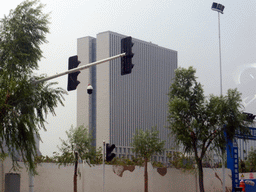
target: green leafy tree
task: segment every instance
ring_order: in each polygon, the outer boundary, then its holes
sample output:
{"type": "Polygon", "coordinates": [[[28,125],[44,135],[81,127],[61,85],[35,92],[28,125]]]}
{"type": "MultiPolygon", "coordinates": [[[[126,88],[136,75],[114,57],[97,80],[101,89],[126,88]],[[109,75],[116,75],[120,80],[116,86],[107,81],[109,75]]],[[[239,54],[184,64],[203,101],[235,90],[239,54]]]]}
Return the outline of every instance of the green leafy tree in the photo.
{"type": "Polygon", "coordinates": [[[240,160],[239,163],[239,173],[243,173],[247,172],[246,165],[244,161],[242,160],[240,160]]]}
{"type": "Polygon", "coordinates": [[[54,154],[54,159],[56,160],[57,164],[66,166],[67,165],[73,164],[75,165],[73,181],[74,183],[74,192],[77,192],[77,188],[78,164],[78,160],[79,158],[86,161],[89,165],[102,162],[102,152],[101,148],[97,149],[93,146],[92,145],[93,138],[92,137],[89,133],[87,128],[83,126],[80,126],[75,128],[72,126],[69,131],[66,131],[67,139],[68,140],[64,140],[60,138],[61,142],[61,146],[59,147],[60,153],[56,152],[54,154]]]}
{"type": "Polygon", "coordinates": [[[226,96],[217,96],[211,95],[207,97],[204,96],[202,85],[196,81],[195,73],[196,71],[192,66],[187,69],[183,68],[178,68],[175,72],[175,76],[174,81],[170,87],[168,108],[169,106],[169,116],[168,114],[169,127],[177,142],[179,144],[184,148],[185,153],[192,153],[197,164],[199,175],[199,180],[200,192],[204,192],[203,175],[202,161],[205,155],[208,150],[216,149],[220,152],[225,150],[226,143],[228,139],[233,139],[237,130],[242,134],[249,134],[249,129],[247,126],[248,122],[244,121],[245,117],[241,111],[242,107],[241,102],[241,94],[236,90],[229,89],[226,96]],[[224,133],[226,131],[227,139],[224,137],[224,133]]]}
{"type": "Polygon", "coordinates": [[[51,88],[55,83],[48,83],[44,82],[39,84],[32,83],[36,80],[43,77],[33,75],[33,71],[38,69],[38,63],[42,57],[42,51],[40,45],[47,42],[46,35],[49,31],[48,26],[48,21],[49,15],[43,13],[43,5],[36,0],[30,1],[28,0],[23,2],[14,9],[10,11],[9,15],[0,20],[0,108],[0,146],[3,152],[8,152],[4,150],[6,146],[10,155],[13,160],[13,166],[17,168],[18,164],[15,160],[17,153],[23,160],[31,172],[35,173],[35,166],[33,160],[37,152],[35,141],[36,137],[40,140],[39,129],[45,129],[46,116],[49,112],[55,115],[55,108],[59,103],[63,106],[63,96],[67,92],[60,88],[51,88]]]}
{"type": "Polygon", "coordinates": [[[178,169],[183,169],[184,171],[193,170],[194,170],[194,158],[189,156],[186,156],[184,153],[180,152],[176,151],[178,152],[175,152],[168,154],[168,158],[170,159],[170,162],[172,166],[178,169]]]}
{"type": "Polygon", "coordinates": [[[147,192],[148,192],[148,177],[147,164],[150,160],[153,154],[161,153],[164,149],[165,141],[160,141],[159,136],[159,131],[155,129],[157,128],[152,128],[151,130],[147,130],[143,131],[142,129],[137,130],[133,138],[132,144],[131,144],[133,148],[133,152],[135,152],[139,157],[143,158],[144,162],[144,182],[145,180],[144,191],[147,192]]]}
{"type": "Polygon", "coordinates": [[[34,160],[35,165],[36,164],[45,163],[56,163],[56,160],[52,157],[50,157],[46,155],[47,156],[39,155],[41,156],[36,156],[34,160]]]}
{"type": "Polygon", "coordinates": [[[245,162],[242,160],[240,160],[240,169],[241,171],[239,172],[255,172],[256,170],[256,149],[252,149],[254,148],[252,146],[251,149],[248,154],[248,156],[245,162]]]}

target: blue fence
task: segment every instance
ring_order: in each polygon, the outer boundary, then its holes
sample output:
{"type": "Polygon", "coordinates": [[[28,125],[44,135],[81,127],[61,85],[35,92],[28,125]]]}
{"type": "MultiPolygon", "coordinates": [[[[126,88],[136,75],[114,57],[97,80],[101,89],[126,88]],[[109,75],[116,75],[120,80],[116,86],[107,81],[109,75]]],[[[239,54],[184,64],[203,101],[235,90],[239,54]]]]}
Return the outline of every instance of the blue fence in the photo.
{"type": "MultiPolygon", "coordinates": [[[[232,141],[229,140],[227,146],[226,145],[227,155],[227,166],[230,170],[231,168],[232,176],[232,192],[234,192],[235,187],[238,187],[240,182],[239,179],[239,152],[237,140],[239,139],[243,139],[244,136],[242,135],[237,134],[235,139],[232,141]]],[[[249,137],[246,138],[249,140],[256,140],[256,128],[250,128],[251,134],[249,137]]],[[[246,185],[246,192],[250,192],[252,191],[256,192],[256,186],[254,186],[246,185]]],[[[252,181],[256,183],[256,179],[249,179],[252,181]]],[[[242,155],[241,154],[243,152],[240,152],[240,157],[240,159],[242,155]]],[[[244,149],[240,149],[240,151],[245,151],[244,150],[244,149]]]]}

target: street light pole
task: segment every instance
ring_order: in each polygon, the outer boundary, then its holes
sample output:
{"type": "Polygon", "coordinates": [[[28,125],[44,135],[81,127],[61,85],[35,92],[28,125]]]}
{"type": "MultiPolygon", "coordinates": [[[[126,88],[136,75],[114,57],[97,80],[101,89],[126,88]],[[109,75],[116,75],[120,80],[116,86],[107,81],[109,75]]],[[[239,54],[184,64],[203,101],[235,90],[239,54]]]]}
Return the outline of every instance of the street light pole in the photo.
{"type": "MultiPolygon", "coordinates": [[[[223,9],[224,11],[225,6],[222,5],[217,3],[213,2],[211,10],[219,12],[218,13],[218,23],[219,39],[219,55],[220,71],[220,96],[222,96],[222,73],[221,56],[221,43],[220,26],[220,13],[224,14],[223,13],[223,9]]],[[[222,166],[223,178],[222,176],[223,180],[223,192],[225,192],[225,153],[226,152],[222,151],[222,166]]]]}
{"type": "Polygon", "coordinates": [[[218,22],[219,36],[219,56],[220,70],[220,94],[222,97],[222,71],[221,56],[221,42],[220,27],[220,12],[218,12],[218,22]]]}
{"type": "Polygon", "coordinates": [[[105,192],[105,153],[106,145],[105,140],[103,140],[103,192],[105,192]]]}

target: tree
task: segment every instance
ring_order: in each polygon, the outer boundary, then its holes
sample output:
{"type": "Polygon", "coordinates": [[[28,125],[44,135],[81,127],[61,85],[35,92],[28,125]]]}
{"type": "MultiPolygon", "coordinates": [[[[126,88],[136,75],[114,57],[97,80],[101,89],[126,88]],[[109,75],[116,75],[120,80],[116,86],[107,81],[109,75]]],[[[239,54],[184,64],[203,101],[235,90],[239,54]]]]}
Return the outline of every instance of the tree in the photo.
{"type": "Polygon", "coordinates": [[[102,157],[101,148],[97,149],[93,146],[91,145],[93,140],[92,136],[89,133],[87,128],[83,126],[78,126],[80,127],[74,128],[72,126],[69,131],[66,131],[67,139],[68,140],[64,140],[60,138],[61,142],[61,146],[59,147],[60,153],[56,152],[55,153],[54,158],[57,162],[57,164],[67,166],[65,165],[73,164],[75,165],[73,181],[74,183],[74,192],[77,192],[77,178],[78,174],[77,170],[78,164],[78,159],[80,156],[80,159],[85,160],[90,165],[94,163],[98,163],[102,161],[102,157]]]}
{"type": "Polygon", "coordinates": [[[132,144],[133,149],[133,153],[134,151],[136,154],[144,159],[144,182],[145,180],[144,191],[147,192],[148,192],[148,179],[147,164],[150,160],[153,154],[160,153],[164,150],[165,141],[160,141],[159,136],[159,131],[155,129],[157,128],[152,128],[151,130],[147,130],[143,131],[142,129],[136,131],[135,136],[134,134],[132,144]]]}
{"type": "Polygon", "coordinates": [[[175,137],[177,144],[181,145],[186,153],[193,153],[198,168],[199,176],[200,192],[204,192],[202,161],[207,151],[215,149],[219,151],[224,151],[227,143],[228,138],[232,140],[238,131],[242,135],[249,134],[248,122],[244,121],[246,117],[241,111],[242,107],[241,102],[241,94],[235,89],[229,89],[226,96],[217,96],[211,95],[207,97],[204,96],[202,85],[196,81],[195,73],[196,71],[192,66],[187,69],[183,68],[178,68],[175,72],[175,78],[170,88],[168,105],[169,109],[168,121],[171,132],[175,137]],[[226,137],[224,136],[224,132],[226,133],[226,137]]]}
{"type": "Polygon", "coordinates": [[[256,168],[256,149],[252,149],[254,148],[252,146],[251,149],[248,154],[248,156],[245,162],[242,160],[240,160],[240,164],[241,170],[242,173],[247,172],[255,172],[256,168]]]}
{"type": "Polygon", "coordinates": [[[27,0],[17,6],[15,10],[11,10],[9,15],[0,20],[0,96],[0,145],[2,152],[9,153],[13,161],[14,168],[18,167],[17,161],[15,161],[17,152],[31,172],[35,173],[35,167],[33,160],[37,153],[35,141],[36,137],[40,140],[39,129],[45,129],[46,116],[49,112],[55,116],[55,108],[59,103],[63,106],[63,96],[67,92],[60,88],[51,88],[57,83],[48,83],[44,82],[36,85],[34,81],[43,77],[33,75],[33,71],[38,69],[38,63],[42,57],[42,51],[39,46],[46,41],[46,35],[49,31],[48,26],[48,19],[49,15],[42,12],[44,6],[35,0],[31,1],[27,0]],[[8,150],[3,150],[6,146],[8,150]]]}
{"type": "Polygon", "coordinates": [[[183,169],[184,171],[193,170],[194,168],[194,158],[189,156],[185,156],[187,155],[181,152],[175,151],[177,152],[169,153],[167,157],[170,159],[169,161],[171,165],[177,169],[183,169]]]}

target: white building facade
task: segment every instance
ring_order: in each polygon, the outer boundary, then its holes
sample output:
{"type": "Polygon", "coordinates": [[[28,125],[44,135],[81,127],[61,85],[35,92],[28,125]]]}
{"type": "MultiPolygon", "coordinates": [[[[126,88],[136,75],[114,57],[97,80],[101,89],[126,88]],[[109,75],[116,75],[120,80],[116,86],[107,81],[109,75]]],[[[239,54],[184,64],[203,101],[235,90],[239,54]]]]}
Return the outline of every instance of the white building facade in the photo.
{"type": "MultiPolygon", "coordinates": [[[[80,83],[77,89],[77,126],[82,125],[88,126],[89,130],[95,139],[94,145],[101,147],[104,139],[108,143],[116,145],[116,152],[118,157],[124,156],[129,158],[133,155],[130,145],[131,141],[136,129],[150,129],[155,125],[160,132],[160,138],[167,141],[165,147],[168,151],[173,145],[170,139],[169,130],[165,127],[167,126],[168,96],[169,88],[174,77],[174,71],[177,67],[177,51],[158,46],[158,45],[133,38],[133,54],[134,52],[133,62],[134,66],[131,74],[121,76],[121,59],[116,59],[90,68],[82,71],[78,77],[80,83]],[[88,84],[92,85],[94,89],[92,94],[88,95],[86,91],[88,84]]],[[[80,66],[89,63],[113,56],[121,53],[121,39],[127,36],[108,31],[107,32],[99,33],[96,38],[90,37],[79,38],[77,43],[78,47],[77,49],[78,58],[81,62],[80,66]]],[[[165,153],[163,156],[156,160],[161,161],[165,158],[165,153]]]]}

